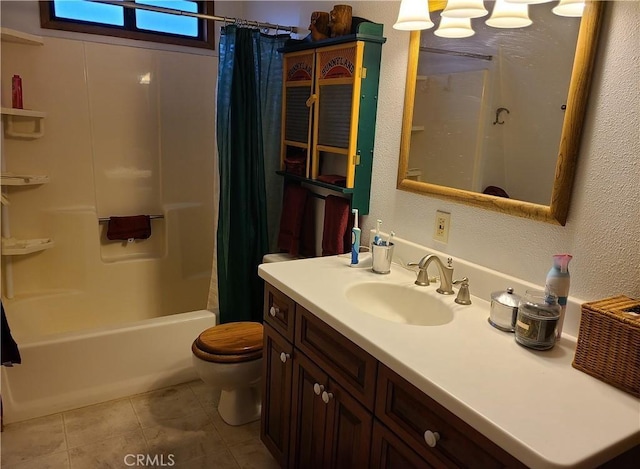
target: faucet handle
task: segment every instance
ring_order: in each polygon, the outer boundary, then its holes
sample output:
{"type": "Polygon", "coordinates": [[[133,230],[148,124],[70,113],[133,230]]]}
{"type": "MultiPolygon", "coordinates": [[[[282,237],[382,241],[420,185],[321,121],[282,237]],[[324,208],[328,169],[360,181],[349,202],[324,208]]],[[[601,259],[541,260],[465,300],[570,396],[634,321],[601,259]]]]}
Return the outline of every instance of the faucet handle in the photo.
{"type": "Polygon", "coordinates": [[[418,268],[413,270],[417,271],[417,278],[414,284],[422,286],[429,286],[431,280],[428,275],[426,268],[422,268],[418,262],[409,262],[406,267],[416,267],[418,268]]]}
{"type": "Polygon", "coordinates": [[[460,289],[456,298],[454,301],[459,304],[464,305],[470,305],[471,303],[469,288],[469,281],[467,277],[462,278],[453,282],[454,285],[460,285],[460,289]]]}

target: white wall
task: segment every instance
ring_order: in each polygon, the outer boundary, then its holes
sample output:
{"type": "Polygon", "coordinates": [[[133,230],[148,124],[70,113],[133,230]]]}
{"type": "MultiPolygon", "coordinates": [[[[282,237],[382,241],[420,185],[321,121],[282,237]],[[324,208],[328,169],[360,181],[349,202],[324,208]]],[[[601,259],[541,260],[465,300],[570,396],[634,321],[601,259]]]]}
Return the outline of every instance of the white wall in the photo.
{"type": "MultiPolygon", "coordinates": [[[[570,268],[572,276],[571,295],[585,300],[620,294],[640,297],[640,167],[638,160],[640,149],[640,90],[637,83],[640,72],[640,40],[637,26],[640,22],[640,4],[636,1],[608,2],[584,128],[571,208],[567,224],[563,227],[512,216],[397,190],[396,184],[409,34],[392,29],[400,2],[368,2],[352,1],[353,14],[384,24],[387,41],[383,48],[370,215],[364,219],[364,232],[373,227],[377,218],[382,218],[386,230],[393,229],[399,236],[537,284],[543,284],[554,253],[568,252],[574,255],[570,268]],[[432,241],[436,209],[451,211],[452,224],[448,245],[432,241]]],[[[294,24],[306,29],[312,10],[331,11],[334,2],[246,2],[245,14],[253,19],[294,24]]]]}

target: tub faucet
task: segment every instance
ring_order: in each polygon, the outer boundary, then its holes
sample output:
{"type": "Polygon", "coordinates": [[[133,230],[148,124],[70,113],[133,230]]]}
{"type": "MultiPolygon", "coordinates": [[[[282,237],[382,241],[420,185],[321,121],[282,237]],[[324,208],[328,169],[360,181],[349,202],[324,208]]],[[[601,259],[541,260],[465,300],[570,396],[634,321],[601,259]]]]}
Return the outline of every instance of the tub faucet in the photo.
{"type": "Polygon", "coordinates": [[[428,267],[432,262],[435,262],[438,268],[440,276],[440,286],[436,291],[441,294],[450,295],[454,293],[452,286],[452,278],[453,274],[452,259],[448,258],[446,267],[437,255],[431,254],[425,256],[417,263],[408,263],[409,266],[418,266],[418,274],[415,283],[416,285],[425,286],[429,286],[428,267]]]}

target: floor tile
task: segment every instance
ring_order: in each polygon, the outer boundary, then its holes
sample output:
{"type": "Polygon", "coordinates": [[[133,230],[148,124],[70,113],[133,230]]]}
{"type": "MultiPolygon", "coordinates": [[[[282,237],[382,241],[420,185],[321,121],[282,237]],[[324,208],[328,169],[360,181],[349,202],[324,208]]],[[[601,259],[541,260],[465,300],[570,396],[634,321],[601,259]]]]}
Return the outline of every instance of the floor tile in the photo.
{"type": "Polygon", "coordinates": [[[199,380],[189,383],[189,384],[199,402],[209,414],[216,412],[220,397],[221,389],[215,389],[199,380]]]}
{"type": "Polygon", "coordinates": [[[224,442],[207,414],[201,411],[177,418],[164,420],[161,424],[143,429],[143,433],[148,443],[150,454],[172,455],[176,465],[204,456],[209,453],[217,452],[226,449],[224,442]]]}
{"type": "Polygon", "coordinates": [[[240,443],[255,439],[259,439],[260,431],[260,420],[243,425],[235,426],[227,424],[216,411],[212,416],[213,422],[226,444],[230,446],[240,443]]]}
{"type": "Polygon", "coordinates": [[[67,450],[63,421],[61,414],[54,415],[12,424],[6,425],[1,437],[2,465],[9,465],[67,450]]]}
{"type": "Polygon", "coordinates": [[[185,385],[175,386],[132,397],[131,402],[139,420],[143,428],[158,425],[164,420],[175,419],[184,416],[186,412],[193,412],[202,413],[204,410],[197,399],[193,391],[189,385],[185,385]]]}
{"type": "Polygon", "coordinates": [[[148,454],[149,452],[144,437],[141,430],[132,432],[104,440],[100,442],[69,449],[70,465],[71,469],[108,469],[115,468],[119,469],[128,467],[125,461],[132,460],[136,460],[127,455],[148,454]]]}
{"type": "Polygon", "coordinates": [[[108,438],[141,429],[132,405],[129,399],[124,399],[82,408],[63,413],[68,446],[72,448],[103,440],[108,438]]]}
{"type": "Polygon", "coordinates": [[[252,440],[228,447],[242,469],[279,469],[279,465],[271,455],[262,442],[258,439],[252,440]]]}
{"type": "Polygon", "coordinates": [[[239,469],[240,467],[231,453],[227,448],[218,452],[208,454],[202,457],[181,463],[177,461],[173,469],[239,469]]]}
{"type": "Polygon", "coordinates": [[[7,465],[3,461],[1,465],[2,469],[69,469],[70,466],[68,453],[66,450],[61,452],[55,453],[33,459],[29,459],[20,463],[7,465]]]}

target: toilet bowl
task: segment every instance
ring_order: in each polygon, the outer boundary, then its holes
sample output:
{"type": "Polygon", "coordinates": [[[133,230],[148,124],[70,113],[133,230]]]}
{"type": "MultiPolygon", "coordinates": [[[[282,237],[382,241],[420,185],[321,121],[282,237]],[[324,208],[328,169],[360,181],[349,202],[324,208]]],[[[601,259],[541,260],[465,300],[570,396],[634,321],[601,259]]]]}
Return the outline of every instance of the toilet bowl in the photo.
{"type": "Polygon", "coordinates": [[[192,343],[192,361],[197,374],[207,384],[221,391],[218,409],[221,418],[230,425],[242,425],[259,419],[261,410],[261,396],[260,383],[262,363],[263,329],[261,323],[251,322],[237,322],[223,324],[206,329],[192,343]]]}

